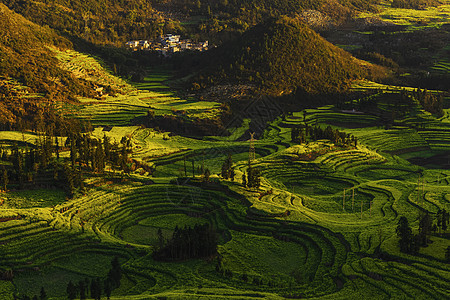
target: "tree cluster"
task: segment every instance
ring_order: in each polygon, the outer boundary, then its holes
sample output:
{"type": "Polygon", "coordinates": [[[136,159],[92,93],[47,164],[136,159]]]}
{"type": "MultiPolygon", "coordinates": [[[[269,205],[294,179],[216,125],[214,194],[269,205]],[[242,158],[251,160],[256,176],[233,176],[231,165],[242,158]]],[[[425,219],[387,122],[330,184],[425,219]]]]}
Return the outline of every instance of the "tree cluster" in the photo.
{"type": "Polygon", "coordinates": [[[442,94],[436,95],[426,90],[427,89],[421,90],[419,88],[411,92],[404,90],[401,91],[401,97],[404,98],[418,101],[423,108],[425,110],[437,116],[437,117],[441,117],[444,115],[443,108],[443,104],[444,102],[442,94]]]}
{"type": "Polygon", "coordinates": [[[252,188],[256,188],[257,190],[260,186],[261,169],[253,167],[249,162],[249,165],[247,169],[247,172],[244,172],[242,176],[242,183],[244,187],[252,188]]]}
{"type": "Polygon", "coordinates": [[[56,0],[51,2],[43,0],[32,2],[26,2],[15,0],[6,0],[2,2],[13,10],[24,16],[28,19],[42,26],[46,25],[61,32],[67,33],[70,36],[81,38],[95,44],[112,44],[121,45],[129,39],[138,39],[156,37],[165,29],[173,31],[179,27],[176,22],[171,22],[160,17],[152,8],[151,1],[135,0],[126,1],[114,0],[108,0],[104,1],[92,0],[85,1],[77,0],[72,1],[60,0],[56,0]],[[164,24],[163,28],[158,24],[164,24]]]}
{"type": "Polygon", "coordinates": [[[233,182],[235,174],[234,168],[232,165],[233,163],[231,154],[228,154],[227,158],[226,159],[222,165],[221,172],[221,176],[225,179],[231,179],[233,182]]]}
{"type": "MultiPolygon", "coordinates": [[[[120,143],[112,143],[105,134],[102,140],[93,138],[88,134],[83,134],[76,131],[69,131],[64,145],[60,136],[52,136],[56,131],[48,131],[44,133],[38,132],[38,137],[35,145],[27,145],[24,150],[15,145],[9,151],[0,147],[0,160],[12,163],[4,166],[0,169],[0,189],[6,190],[8,184],[16,184],[21,188],[28,186],[56,185],[64,189],[69,197],[72,197],[77,188],[83,190],[83,183],[82,174],[83,170],[93,172],[104,172],[105,166],[109,165],[114,171],[118,170],[127,173],[131,172],[133,166],[130,162],[129,155],[132,151],[130,139],[123,137],[120,143]],[[64,150],[68,150],[70,154],[69,160],[60,158],[59,153],[64,150]]],[[[139,166],[150,173],[154,171],[152,167],[139,162],[139,166]]]]}
{"type": "Polygon", "coordinates": [[[325,139],[332,141],[334,144],[338,145],[347,146],[352,145],[357,146],[357,138],[351,134],[347,134],[336,129],[335,130],[329,126],[324,129],[319,126],[310,126],[306,125],[305,127],[298,127],[292,128],[291,133],[291,138],[292,142],[297,143],[303,143],[308,140],[315,141],[325,139]]]}
{"type": "Polygon", "coordinates": [[[209,224],[205,224],[201,225],[197,224],[193,227],[188,226],[183,228],[176,227],[174,231],[171,239],[165,240],[162,236],[161,230],[158,234],[159,238],[159,248],[154,252],[153,256],[156,260],[167,261],[176,261],[197,258],[207,257],[215,254],[217,251],[218,236],[215,228],[209,224]]]}
{"type": "Polygon", "coordinates": [[[14,298],[16,300],[47,300],[47,294],[44,288],[45,287],[41,287],[41,289],[39,295],[35,295],[31,298],[27,295],[23,295],[18,297],[18,296],[15,295],[14,298]]]}
{"type": "Polygon", "coordinates": [[[430,236],[432,232],[436,232],[437,229],[445,231],[449,223],[449,215],[445,210],[439,210],[436,215],[437,223],[433,225],[433,219],[428,212],[420,214],[419,219],[419,227],[418,234],[414,235],[410,226],[407,218],[403,216],[399,219],[396,230],[397,236],[399,237],[399,241],[400,251],[406,253],[415,254],[419,253],[420,247],[427,247],[430,242],[430,236]]]}
{"type": "Polygon", "coordinates": [[[439,230],[439,232],[446,232],[449,222],[450,222],[449,217],[450,217],[449,212],[448,212],[444,209],[439,209],[437,213],[436,214],[436,222],[435,227],[433,224],[433,231],[439,230]]]}
{"type": "Polygon", "coordinates": [[[111,261],[111,268],[108,273],[107,278],[103,279],[99,278],[81,280],[75,284],[70,280],[66,289],[67,295],[69,300],[75,300],[78,296],[80,300],[87,299],[88,297],[96,300],[100,300],[103,294],[110,300],[111,292],[115,289],[120,287],[120,281],[122,277],[122,272],[117,256],[111,261]]]}

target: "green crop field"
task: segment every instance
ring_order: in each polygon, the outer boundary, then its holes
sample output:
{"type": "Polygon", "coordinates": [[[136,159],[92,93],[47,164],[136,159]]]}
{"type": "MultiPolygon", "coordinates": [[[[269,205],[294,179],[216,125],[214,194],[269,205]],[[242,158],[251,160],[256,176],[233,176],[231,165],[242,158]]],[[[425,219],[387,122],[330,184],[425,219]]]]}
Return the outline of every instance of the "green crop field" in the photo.
{"type": "Polygon", "coordinates": [[[450,2],[447,0],[440,0],[441,5],[428,7],[424,9],[409,9],[391,8],[391,1],[381,1],[379,6],[380,12],[375,14],[369,13],[361,13],[360,18],[376,16],[385,21],[391,22],[396,25],[404,25],[410,27],[411,29],[418,28],[423,28],[423,26],[437,26],[448,23],[450,19],[450,2]]]}
{"type": "MultiPolygon", "coordinates": [[[[113,257],[118,257],[123,273],[120,286],[113,290],[111,299],[280,299],[290,298],[327,299],[448,299],[450,295],[450,268],[445,256],[445,249],[450,246],[449,231],[433,231],[429,236],[430,243],[415,255],[400,252],[396,228],[401,216],[407,217],[413,234],[418,234],[421,213],[428,212],[435,224],[438,210],[450,210],[450,125],[448,108],[439,119],[425,111],[417,104],[392,118],[390,126],[386,126],[392,104],[389,100],[397,96],[401,88],[362,81],[353,84],[354,91],[378,91],[368,99],[375,102],[373,111],[346,109],[331,105],[305,109],[271,120],[255,142],[255,157],[250,166],[260,170],[260,188],[247,188],[242,183],[242,175],[249,172],[249,143],[244,136],[251,126],[251,119],[246,119],[226,136],[187,137],[159,129],[134,125],[133,120],[145,116],[150,109],[158,116],[178,116],[204,119],[218,117],[221,104],[180,97],[167,85],[171,72],[151,69],[142,83],[127,82],[109,74],[95,58],[70,51],[58,52],[58,57],[66,69],[90,80],[101,80],[124,93],[96,99],[80,99],[80,103],[60,106],[59,113],[90,121],[94,127],[89,136],[101,140],[105,136],[118,145],[124,136],[130,139],[130,159],[153,166],[153,173],[140,168],[117,172],[108,164],[103,171],[80,174],[85,188],[70,199],[62,188],[41,186],[26,190],[10,184],[0,195],[0,276],[14,275],[0,282],[0,299],[13,299],[16,294],[37,295],[43,286],[51,300],[67,299],[66,289],[69,282],[107,277],[113,257]],[[169,241],[179,228],[192,227],[210,223],[218,232],[217,254],[211,257],[165,262],[154,258],[161,237],[169,241]],[[342,145],[325,139],[294,143],[291,138],[292,127],[329,127],[355,137],[358,142],[342,145]],[[233,180],[221,177],[222,164],[230,154],[235,172],[233,180]],[[210,171],[209,182],[203,182],[202,168],[210,171]]],[[[9,155],[15,145],[25,150],[37,146],[39,136],[34,132],[2,131],[0,135],[1,144],[9,155]]],[[[383,10],[379,17],[412,24],[399,10],[383,10]]],[[[428,18],[439,9],[446,11],[448,4],[416,13],[416,18],[428,18]]],[[[69,148],[61,148],[61,158],[70,158],[69,148]]],[[[446,68],[443,61],[436,68],[446,68]]]]}

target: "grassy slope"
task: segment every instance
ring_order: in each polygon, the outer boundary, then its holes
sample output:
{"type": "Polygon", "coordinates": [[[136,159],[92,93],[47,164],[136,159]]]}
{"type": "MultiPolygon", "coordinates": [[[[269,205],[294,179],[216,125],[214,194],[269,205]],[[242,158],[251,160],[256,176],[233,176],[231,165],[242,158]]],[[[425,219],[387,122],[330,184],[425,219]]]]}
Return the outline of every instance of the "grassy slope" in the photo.
{"type": "MultiPolygon", "coordinates": [[[[48,204],[29,202],[30,197],[37,200],[39,191],[27,193],[11,192],[1,195],[5,200],[1,216],[21,215],[22,219],[0,223],[0,237],[7,246],[2,248],[3,258],[0,263],[3,268],[18,269],[14,283],[23,293],[36,294],[42,285],[56,299],[63,299],[66,281],[103,275],[110,259],[115,255],[121,256],[126,274],[120,289],[114,292],[113,299],[147,299],[148,295],[172,298],[217,298],[255,299],[264,296],[272,300],[292,291],[309,298],[345,299],[349,297],[367,298],[377,294],[381,299],[407,296],[447,298],[450,270],[442,261],[443,249],[449,244],[448,239],[432,236],[433,244],[420,250],[423,256],[409,256],[399,252],[394,230],[399,216],[406,215],[417,233],[419,207],[435,213],[438,208],[450,209],[450,173],[446,170],[424,170],[426,184],[422,198],[417,199],[417,172],[422,169],[386,152],[430,144],[427,139],[407,128],[384,130],[375,125],[380,122],[377,116],[344,112],[327,105],[317,109],[308,109],[306,121],[310,124],[328,124],[357,136],[361,144],[355,149],[330,149],[327,141],[294,146],[290,142],[290,126],[303,123],[303,113],[295,113],[284,120],[276,119],[256,145],[257,159],[255,164],[263,168],[262,192],[272,189],[272,194],[261,196],[255,191],[241,188],[239,179],[246,166],[248,143],[226,138],[216,138],[202,141],[164,134],[136,127],[116,126],[106,133],[100,127],[93,132],[100,138],[105,133],[118,140],[125,135],[131,134],[136,158],[155,162],[157,166],[153,185],[141,184],[140,180],[147,178],[134,173],[128,182],[112,184],[108,179],[93,178],[86,181],[89,189],[88,194],[66,202],[55,193],[46,192],[48,204]],[[163,228],[163,235],[170,236],[173,226],[207,221],[224,231],[218,251],[223,255],[225,266],[235,272],[232,280],[214,272],[215,263],[201,260],[177,263],[162,263],[153,261],[150,256],[157,228],[163,228]],[[217,174],[227,152],[232,152],[236,167],[236,182],[224,182],[235,191],[246,196],[252,207],[264,213],[278,214],[290,210],[289,218],[246,219],[247,204],[214,191],[168,184],[169,180],[184,173],[183,153],[193,155],[196,168],[203,164],[217,174]],[[383,251],[414,263],[379,260],[374,254],[378,246],[383,251]],[[327,149],[323,154],[310,161],[296,160],[298,155],[327,149]],[[283,233],[288,240],[273,239],[271,232],[283,233]],[[354,188],[355,195],[348,189],[343,210],[343,188],[354,188]],[[250,284],[241,279],[244,270],[250,279],[250,284]],[[361,128],[346,128],[347,124],[359,124],[361,128]],[[252,284],[253,280],[263,280],[263,285],[252,284]],[[157,159],[156,154],[170,154],[157,159]],[[192,213],[199,213],[198,217],[192,217],[192,213]]],[[[150,84],[153,91],[143,90],[138,93],[160,93],[163,86],[155,79],[150,84]]],[[[426,126],[445,130],[445,122],[428,119],[426,126]]],[[[22,134],[5,133],[9,140],[22,140],[22,134]]],[[[167,104],[177,103],[178,99],[169,94],[167,104]]],[[[93,119],[103,111],[94,109],[93,119]]],[[[244,123],[238,132],[243,132],[248,123],[244,123]]],[[[188,156],[187,165],[189,175],[191,164],[188,156]]],[[[32,142],[33,136],[26,134],[25,138],[32,142]]],[[[102,100],[91,105],[102,105],[102,100]]]]}
{"type": "Polygon", "coordinates": [[[21,16],[11,11],[4,5],[0,4],[1,17],[0,18],[0,25],[2,28],[0,35],[0,47],[2,57],[0,67],[0,76],[8,78],[13,78],[18,80],[34,92],[44,93],[45,96],[52,95],[53,98],[61,97],[64,99],[75,94],[89,95],[89,92],[83,82],[78,80],[68,72],[66,72],[58,66],[58,62],[53,56],[47,46],[56,46],[64,48],[70,47],[70,42],[58,36],[55,32],[48,28],[41,27],[32,23],[21,16]]]}

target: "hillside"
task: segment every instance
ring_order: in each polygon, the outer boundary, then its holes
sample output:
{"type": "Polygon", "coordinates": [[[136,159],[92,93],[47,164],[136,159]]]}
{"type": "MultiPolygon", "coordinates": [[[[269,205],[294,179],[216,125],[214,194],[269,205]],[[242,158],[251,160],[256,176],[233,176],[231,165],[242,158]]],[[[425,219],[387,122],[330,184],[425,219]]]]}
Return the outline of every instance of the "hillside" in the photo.
{"type": "Polygon", "coordinates": [[[377,11],[376,5],[380,0],[299,0],[295,1],[289,0],[280,0],[276,1],[266,0],[200,0],[196,1],[176,0],[170,0],[154,6],[158,9],[173,11],[177,11],[185,16],[195,16],[199,15],[209,17],[211,17],[207,31],[236,29],[241,30],[253,25],[270,16],[279,16],[283,15],[294,16],[308,10],[313,10],[321,13],[330,18],[333,23],[340,23],[346,20],[358,11],[377,11]],[[214,26],[214,18],[227,25],[220,28],[214,26]]]}
{"type": "Polygon", "coordinates": [[[1,105],[2,115],[7,116],[7,120],[3,119],[2,125],[15,122],[15,116],[33,115],[39,102],[51,100],[73,100],[75,95],[88,96],[92,94],[92,85],[86,81],[77,79],[71,73],[60,68],[59,63],[49,47],[58,47],[63,49],[72,46],[69,41],[60,37],[49,28],[44,28],[32,23],[21,16],[11,11],[1,3],[0,5],[0,49],[0,71],[1,105]]]}
{"type": "Polygon", "coordinates": [[[230,83],[247,83],[256,86],[266,93],[275,95],[288,94],[300,90],[310,93],[330,93],[344,91],[353,79],[360,78],[366,74],[361,62],[357,60],[348,53],[328,42],[302,22],[286,17],[275,19],[270,19],[250,29],[235,41],[221,46],[209,53],[205,69],[193,84],[194,88],[205,87],[215,84],[230,83]]]}
{"type": "Polygon", "coordinates": [[[158,35],[161,29],[159,25],[158,14],[154,12],[149,1],[140,0],[124,1],[111,0],[105,1],[92,0],[86,1],[82,1],[78,0],[74,1],[60,0],[52,1],[43,0],[35,1],[26,1],[2,0],[3,3],[16,12],[19,13],[28,19],[42,26],[46,25],[72,37],[82,38],[90,42],[97,44],[113,44],[122,45],[127,39],[135,39],[148,38],[154,34],[158,35]]]}

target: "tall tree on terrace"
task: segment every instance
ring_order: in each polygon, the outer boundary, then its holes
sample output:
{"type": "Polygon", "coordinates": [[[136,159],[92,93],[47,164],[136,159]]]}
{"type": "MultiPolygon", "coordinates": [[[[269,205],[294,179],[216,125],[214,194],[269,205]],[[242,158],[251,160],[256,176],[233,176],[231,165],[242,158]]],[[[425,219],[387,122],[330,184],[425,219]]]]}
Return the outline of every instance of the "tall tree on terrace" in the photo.
{"type": "Polygon", "coordinates": [[[40,294],[40,298],[38,299],[42,300],[46,300],[47,299],[47,295],[45,291],[44,287],[41,287],[40,294]]]}
{"type": "Polygon", "coordinates": [[[1,173],[1,178],[0,182],[1,188],[5,191],[6,191],[8,182],[8,175],[7,171],[3,166],[1,173]]]}
{"type": "Polygon", "coordinates": [[[410,253],[411,251],[412,231],[411,226],[410,228],[408,220],[406,217],[402,216],[399,220],[398,225],[396,229],[397,236],[400,238],[399,243],[400,247],[400,251],[406,253],[410,253]]]}
{"type": "Polygon", "coordinates": [[[76,298],[77,294],[76,288],[72,282],[73,281],[69,281],[66,291],[67,291],[68,299],[71,300],[72,300],[76,298]]]}
{"type": "Polygon", "coordinates": [[[442,230],[445,232],[447,229],[449,221],[449,214],[444,208],[442,211],[442,230]]]}
{"type": "Polygon", "coordinates": [[[428,237],[431,232],[432,226],[432,221],[430,216],[428,212],[425,213],[420,216],[419,225],[419,235],[421,238],[421,242],[422,246],[426,246],[428,243],[429,239],[428,237]]]}
{"type": "Polygon", "coordinates": [[[230,155],[230,152],[227,156],[227,157],[222,166],[221,171],[221,176],[225,179],[231,178],[232,176],[233,170],[232,163],[233,165],[231,153],[230,155]]]}

